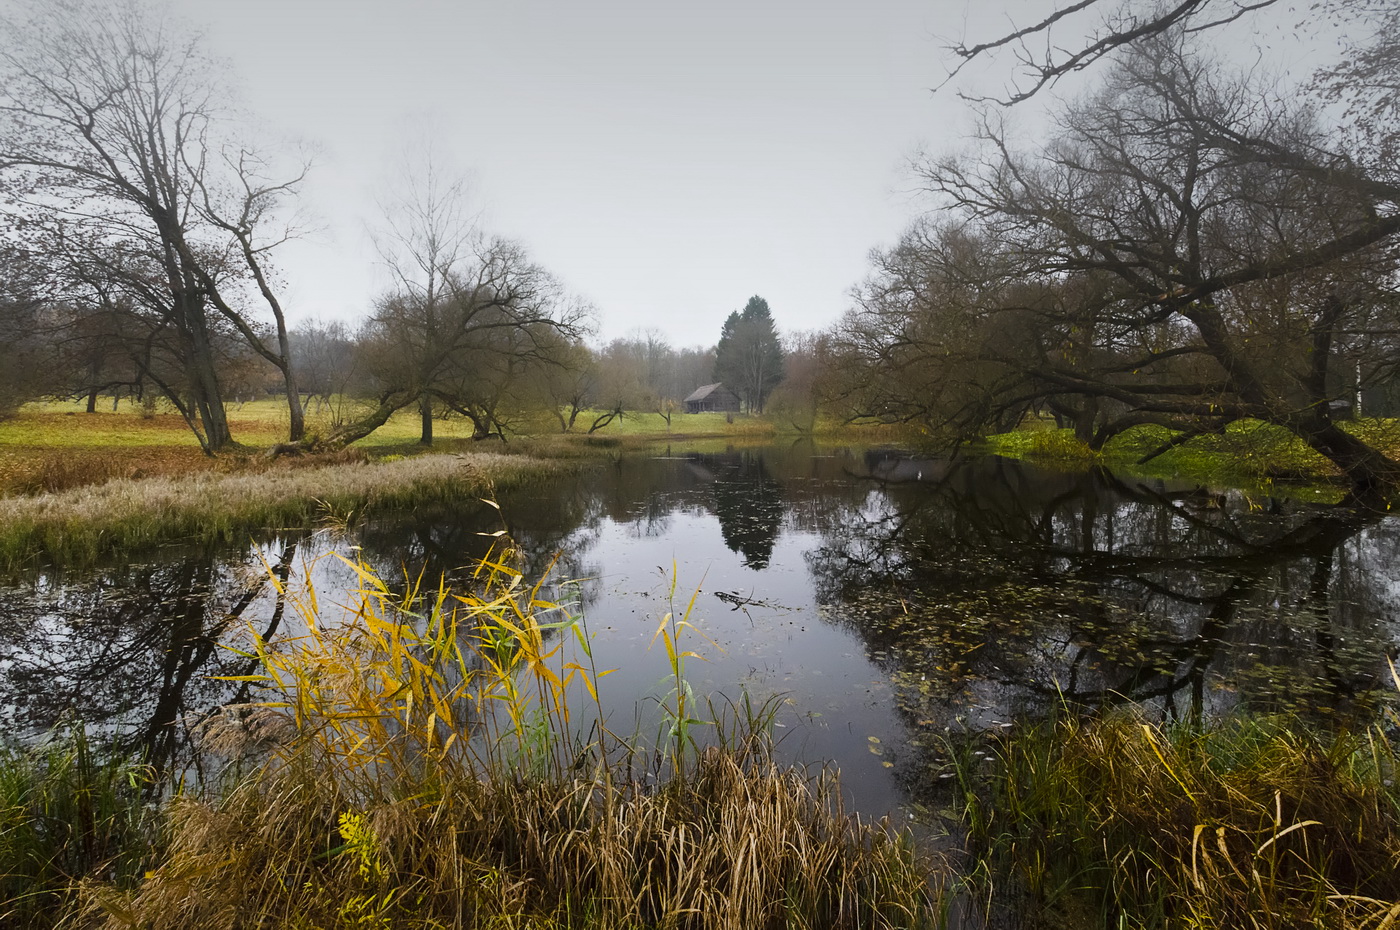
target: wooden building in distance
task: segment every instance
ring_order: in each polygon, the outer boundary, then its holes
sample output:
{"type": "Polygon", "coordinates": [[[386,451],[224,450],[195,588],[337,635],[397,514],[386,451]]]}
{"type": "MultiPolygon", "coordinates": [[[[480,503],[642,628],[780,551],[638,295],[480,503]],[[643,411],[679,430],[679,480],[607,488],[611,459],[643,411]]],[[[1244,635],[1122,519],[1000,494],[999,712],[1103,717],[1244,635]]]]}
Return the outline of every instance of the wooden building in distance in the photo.
{"type": "Polygon", "coordinates": [[[685,411],[689,413],[712,412],[739,412],[741,408],[741,398],[734,392],[725,387],[720,382],[700,387],[684,399],[685,411]]]}

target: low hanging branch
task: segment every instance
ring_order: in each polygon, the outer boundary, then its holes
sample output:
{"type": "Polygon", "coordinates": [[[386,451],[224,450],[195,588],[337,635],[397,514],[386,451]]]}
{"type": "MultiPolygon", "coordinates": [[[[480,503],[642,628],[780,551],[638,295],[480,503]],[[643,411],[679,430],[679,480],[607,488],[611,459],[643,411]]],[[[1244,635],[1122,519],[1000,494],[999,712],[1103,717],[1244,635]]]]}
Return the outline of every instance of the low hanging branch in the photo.
{"type": "Polygon", "coordinates": [[[308,436],[301,440],[276,444],[267,450],[266,457],[272,459],[285,455],[294,455],[340,451],[350,444],[365,438],[385,424],[395,412],[419,400],[420,392],[391,393],[381,397],[378,406],[364,417],[336,429],[324,437],[308,436]]]}

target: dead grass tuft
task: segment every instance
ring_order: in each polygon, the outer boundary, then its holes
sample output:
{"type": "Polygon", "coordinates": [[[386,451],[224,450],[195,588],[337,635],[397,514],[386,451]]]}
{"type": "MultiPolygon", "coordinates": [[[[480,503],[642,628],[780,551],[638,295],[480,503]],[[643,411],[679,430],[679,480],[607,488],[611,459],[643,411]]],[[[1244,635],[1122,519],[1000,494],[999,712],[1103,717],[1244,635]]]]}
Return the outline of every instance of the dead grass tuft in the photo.
{"type": "Polygon", "coordinates": [[[384,926],[494,925],[713,928],[934,926],[935,894],[929,883],[930,865],[886,825],[862,823],[843,814],[834,780],[780,769],[767,759],[742,761],[721,750],[703,754],[689,774],[652,791],[595,778],[448,780],[430,796],[360,798],[304,758],[264,771],[218,804],[183,800],[170,812],[176,825],[168,860],[134,892],[114,901],[110,887],[87,886],[86,913],[107,927],[186,928],[338,926],[352,913],[384,926]]]}
{"type": "Polygon", "coordinates": [[[1003,901],[1022,895],[1031,912],[1083,915],[1085,927],[1164,926],[1264,928],[1369,926],[1356,915],[1377,912],[1364,902],[1400,902],[1400,801],[1393,786],[1400,752],[1385,731],[1313,733],[1294,720],[1235,718],[1200,728],[1158,726],[1121,711],[1092,721],[1068,716],[1012,733],[1001,742],[991,771],[966,754],[958,772],[978,874],[999,877],[1003,901]]]}

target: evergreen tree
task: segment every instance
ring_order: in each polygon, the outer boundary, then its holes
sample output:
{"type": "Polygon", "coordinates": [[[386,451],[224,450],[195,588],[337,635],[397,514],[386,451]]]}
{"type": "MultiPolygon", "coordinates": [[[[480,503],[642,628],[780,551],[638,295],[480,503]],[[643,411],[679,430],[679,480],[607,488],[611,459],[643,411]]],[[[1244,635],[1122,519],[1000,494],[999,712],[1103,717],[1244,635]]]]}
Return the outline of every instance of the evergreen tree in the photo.
{"type": "Polygon", "coordinates": [[[749,299],[743,311],[731,313],[725,322],[716,351],[715,378],[743,397],[749,411],[761,413],[768,395],[783,378],[784,356],[768,303],[756,294],[749,299]]]}

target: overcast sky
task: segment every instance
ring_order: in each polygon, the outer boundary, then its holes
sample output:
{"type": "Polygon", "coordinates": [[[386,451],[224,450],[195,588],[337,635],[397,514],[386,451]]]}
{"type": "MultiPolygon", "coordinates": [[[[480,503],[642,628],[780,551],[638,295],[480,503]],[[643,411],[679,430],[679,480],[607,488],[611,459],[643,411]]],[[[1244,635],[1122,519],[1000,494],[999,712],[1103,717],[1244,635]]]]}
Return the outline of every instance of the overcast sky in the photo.
{"type": "Polygon", "coordinates": [[[534,258],[599,308],[602,340],[655,326],[678,345],[713,344],[724,318],[755,293],[767,299],[781,330],[826,327],[848,307],[848,291],[866,272],[868,251],[891,243],[921,208],[907,164],[921,146],[937,151],[958,146],[971,123],[954,93],[931,93],[947,72],[946,40],[984,38],[1053,8],[1048,0],[865,0],[861,2],[725,0],[683,4],[664,0],[458,0],[175,0],[175,9],[206,31],[213,50],[230,61],[248,109],[266,121],[268,137],[301,140],[319,152],[305,200],[318,231],[283,255],[289,309],[295,318],[361,318],[384,281],[365,231],[376,219],[375,192],[385,187],[404,142],[431,133],[438,154],[471,178],[485,229],[522,241],[534,258]]]}

